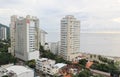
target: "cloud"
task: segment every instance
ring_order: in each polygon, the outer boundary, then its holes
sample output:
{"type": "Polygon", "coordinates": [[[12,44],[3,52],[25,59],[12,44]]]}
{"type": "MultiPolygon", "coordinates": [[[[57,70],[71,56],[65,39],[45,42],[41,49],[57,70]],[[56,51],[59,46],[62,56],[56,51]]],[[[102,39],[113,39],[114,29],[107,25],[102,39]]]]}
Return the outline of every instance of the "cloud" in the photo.
{"type": "Polygon", "coordinates": [[[33,11],[30,9],[27,10],[23,9],[12,9],[8,8],[4,9],[0,8],[0,15],[9,15],[9,16],[14,14],[17,15],[21,15],[19,16],[23,15],[21,16],[29,14],[29,13],[33,11]]]}
{"type": "Polygon", "coordinates": [[[118,18],[111,19],[114,21],[115,22],[116,22],[120,23],[120,17],[118,18]]]}
{"type": "MultiPolygon", "coordinates": [[[[15,14],[16,15],[20,16],[24,16],[28,14],[30,15],[37,16],[40,20],[40,24],[41,28],[42,28],[48,32],[51,36],[54,31],[56,33],[56,37],[59,37],[60,27],[60,20],[66,15],[74,15],[77,19],[81,21],[81,31],[85,32],[88,31],[86,32],[107,31],[120,31],[119,23],[120,21],[120,0],[0,0],[1,5],[0,6],[0,23],[2,23],[8,25],[9,25],[10,16],[15,14]]],[[[52,37],[48,35],[49,39],[50,38],[52,37]]],[[[55,38],[54,40],[56,40],[55,38]]]]}

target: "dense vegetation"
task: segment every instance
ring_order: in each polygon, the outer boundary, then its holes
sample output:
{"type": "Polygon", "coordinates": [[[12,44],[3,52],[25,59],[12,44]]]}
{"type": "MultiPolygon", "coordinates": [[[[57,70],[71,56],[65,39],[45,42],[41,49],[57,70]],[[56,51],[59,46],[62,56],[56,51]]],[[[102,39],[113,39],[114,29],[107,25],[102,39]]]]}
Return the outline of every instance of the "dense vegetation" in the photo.
{"type": "MultiPolygon", "coordinates": [[[[93,61],[93,66],[92,64],[91,69],[99,70],[105,72],[111,73],[111,77],[114,73],[114,75],[119,75],[120,73],[120,71],[118,67],[116,66],[114,61],[101,56],[99,56],[99,58],[100,62],[97,61],[93,61]]],[[[82,69],[85,69],[85,67],[87,60],[85,59],[81,59],[80,61],[79,59],[79,65],[84,68],[82,69]]],[[[89,75],[88,72],[88,70],[86,71],[87,70],[83,71],[79,74],[80,77],[90,77],[85,75],[89,75]],[[81,75],[82,75],[83,76],[81,76],[81,75]]],[[[104,77],[100,75],[96,75],[98,76],[93,76],[96,77],[104,77]]]]}
{"type": "Polygon", "coordinates": [[[100,62],[94,62],[94,64],[90,67],[93,69],[94,69],[106,72],[116,75],[119,75],[120,73],[120,69],[119,71],[118,65],[117,67],[114,61],[104,57],[100,56],[99,57],[100,62]]]}
{"type": "Polygon", "coordinates": [[[0,40],[0,52],[8,52],[8,47],[10,47],[10,42],[9,44],[8,40],[2,40],[4,41],[0,40]]]}
{"type": "Polygon", "coordinates": [[[79,61],[79,65],[83,68],[85,68],[87,61],[86,59],[82,59],[80,60],[79,61]]]}
{"type": "Polygon", "coordinates": [[[29,60],[31,61],[26,61],[25,64],[29,66],[31,68],[35,68],[36,62],[35,64],[35,60],[29,60]]]}
{"type": "Polygon", "coordinates": [[[79,77],[88,77],[92,76],[92,72],[91,74],[90,70],[86,69],[82,71],[81,71],[78,76],[79,77]]]}
{"type": "Polygon", "coordinates": [[[8,48],[10,45],[10,43],[6,40],[2,41],[1,39],[0,41],[0,65],[2,65],[10,63],[13,63],[17,60],[9,53],[8,52],[8,48]]]}
{"type": "Polygon", "coordinates": [[[119,70],[115,65],[114,61],[106,58],[104,57],[99,56],[99,60],[102,61],[100,63],[98,62],[96,63],[95,61],[91,68],[94,69],[101,70],[99,71],[109,72],[109,73],[113,71],[119,70]]]}
{"type": "Polygon", "coordinates": [[[74,77],[104,77],[104,76],[99,74],[93,75],[91,71],[88,69],[82,69],[82,70],[79,74],[71,76],[74,77]]]}
{"type": "Polygon", "coordinates": [[[103,63],[112,64],[114,64],[114,60],[109,59],[105,57],[99,56],[98,55],[99,60],[103,63]]]}
{"type": "Polygon", "coordinates": [[[1,76],[4,77],[9,77],[7,75],[3,75],[5,76],[1,76]]]}

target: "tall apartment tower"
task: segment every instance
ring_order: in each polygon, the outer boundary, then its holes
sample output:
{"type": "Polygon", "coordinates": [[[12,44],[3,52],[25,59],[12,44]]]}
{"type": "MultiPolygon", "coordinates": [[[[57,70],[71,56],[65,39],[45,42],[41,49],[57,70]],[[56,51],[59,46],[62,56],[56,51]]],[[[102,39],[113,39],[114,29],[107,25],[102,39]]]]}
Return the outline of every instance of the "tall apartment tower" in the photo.
{"type": "Polygon", "coordinates": [[[10,23],[11,30],[10,28],[11,32],[11,51],[12,49],[14,53],[13,53],[16,57],[25,61],[31,60],[34,59],[38,59],[39,57],[39,19],[35,17],[32,17],[28,15],[27,17],[26,15],[26,18],[21,17],[17,18],[16,16],[12,16],[11,19],[11,25],[10,23]]]}
{"type": "Polygon", "coordinates": [[[0,39],[2,40],[6,40],[7,38],[7,31],[6,27],[1,27],[0,30],[0,39]]]}
{"type": "Polygon", "coordinates": [[[48,33],[42,29],[40,29],[40,42],[42,46],[45,46],[46,40],[46,36],[48,33]]]}
{"type": "Polygon", "coordinates": [[[72,61],[79,55],[80,51],[80,21],[75,18],[75,17],[71,15],[68,15],[64,17],[61,21],[61,49],[60,53],[61,55],[65,60],[72,61]]]}
{"type": "Polygon", "coordinates": [[[16,23],[17,17],[18,16],[14,15],[12,16],[11,17],[10,30],[10,34],[11,46],[9,49],[9,52],[13,55],[15,55],[15,33],[16,23]]]}

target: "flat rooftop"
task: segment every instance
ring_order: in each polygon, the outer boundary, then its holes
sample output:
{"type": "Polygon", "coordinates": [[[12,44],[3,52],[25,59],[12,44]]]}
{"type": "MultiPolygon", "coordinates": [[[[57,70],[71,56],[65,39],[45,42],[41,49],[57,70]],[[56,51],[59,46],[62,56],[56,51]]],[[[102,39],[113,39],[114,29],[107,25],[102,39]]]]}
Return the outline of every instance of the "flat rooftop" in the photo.
{"type": "Polygon", "coordinates": [[[8,70],[8,72],[12,71],[18,75],[26,72],[30,72],[34,70],[31,69],[23,66],[16,65],[12,65],[14,66],[7,67],[6,70],[8,70]]]}

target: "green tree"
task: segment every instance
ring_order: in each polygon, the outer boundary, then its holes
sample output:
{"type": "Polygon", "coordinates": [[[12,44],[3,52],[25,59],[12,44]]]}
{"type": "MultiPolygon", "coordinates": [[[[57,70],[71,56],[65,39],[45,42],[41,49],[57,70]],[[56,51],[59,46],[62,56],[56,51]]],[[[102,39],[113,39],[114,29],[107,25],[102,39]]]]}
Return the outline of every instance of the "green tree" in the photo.
{"type": "Polygon", "coordinates": [[[8,50],[9,44],[0,43],[0,52],[8,52],[8,50]]]}
{"type": "Polygon", "coordinates": [[[35,68],[36,63],[34,59],[32,60],[30,60],[25,63],[27,65],[31,68],[35,68]]]}
{"type": "Polygon", "coordinates": [[[85,68],[87,61],[86,59],[82,59],[80,60],[79,61],[79,65],[83,68],[85,68]]]}
{"type": "Polygon", "coordinates": [[[5,76],[1,76],[4,77],[9,77],[7,75],[3,75],[5,76]]]}
{"type": "Polygon", "coordinates": [[[91,74],[90,70],[86,69],[84,70],[83,71],[79,73],[78,77],[88,77],[92,76],[92,72],[91,74]]]}
{"type": "Polygon", "coordinates": [[[40,52],[44,52],[45,51],[43,46],[40,44],[40,49],[39,50],[40,52]]]}
{"type": "Polygon", "coordinates": [[[80,61],[79,59],[79,64],[84,65],[85,67],[87,60],[85,59],[81,59],[80,61]]]}
{"type": "Polygon", "coordinates": [[[106,77],[102,75],[94,75],[96,76],[92,76],[95,77],[106,77]]]}
{"type": "Polygon", "coordinates": [[[57,74],[55,74],[51,77],[58,77],[57,74]]]}
{"type": "Polygon", "coordinates": [[[0,65],[8,64],[9,63],[13,63],[15,60],[15,58],[9,53],[4,52],[0,52],[0,65]]]}

